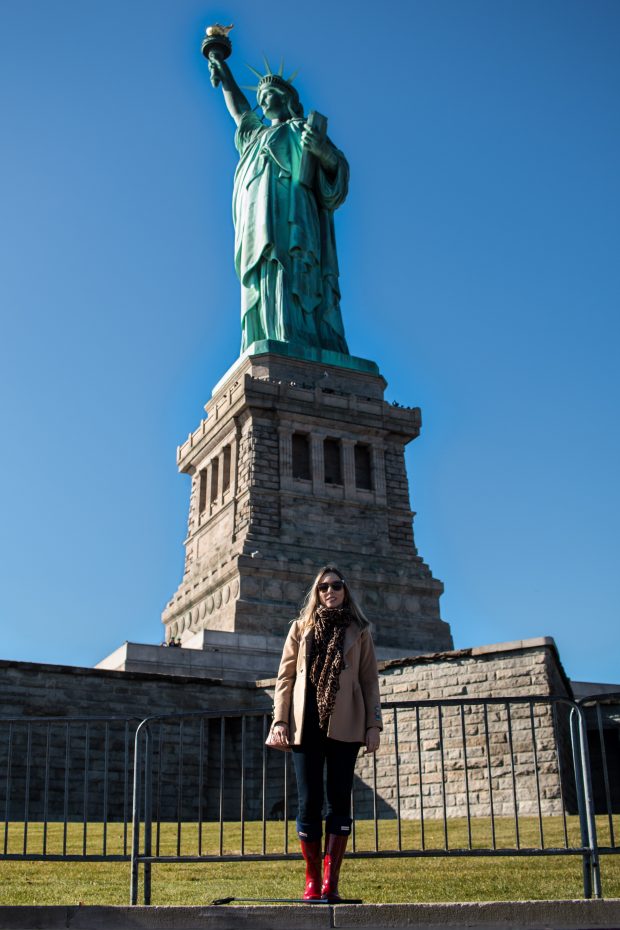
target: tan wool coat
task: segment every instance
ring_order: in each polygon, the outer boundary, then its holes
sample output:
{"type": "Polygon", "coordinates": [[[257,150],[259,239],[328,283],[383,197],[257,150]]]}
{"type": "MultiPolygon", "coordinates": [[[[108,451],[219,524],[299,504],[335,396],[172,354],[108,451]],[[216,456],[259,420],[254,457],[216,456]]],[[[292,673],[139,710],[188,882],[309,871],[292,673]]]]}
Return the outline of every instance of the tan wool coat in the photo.
{"type": "MultiPolygon", "coordinates": [[[[376,657],[370,631],[362,629],[353,621],[346,630],[344,642],[344,666],[339,679],[339,685],[333,710],[329,720],[327,736],[338,741],[364,743],[367,729],[371,727],[382,727],[382,721],[376,657]]],[[[302,636],[298,620],[291,625],[284,647],[274,694],[274,723],[289,723],[289,744],[299,745],[302,739],[307,670],[310,658],[313,633],[311,628],[302,636]]]]}

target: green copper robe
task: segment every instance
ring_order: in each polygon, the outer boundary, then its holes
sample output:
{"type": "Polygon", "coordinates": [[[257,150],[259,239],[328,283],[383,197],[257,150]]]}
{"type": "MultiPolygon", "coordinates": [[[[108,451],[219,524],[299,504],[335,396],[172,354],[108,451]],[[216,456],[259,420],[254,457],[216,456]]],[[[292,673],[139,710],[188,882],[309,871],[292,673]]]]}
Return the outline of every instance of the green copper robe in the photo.
{"type": "Polygon", "coordinates": [[[241,285],[242,353],[255,341],[268,339],[348,353],[339,305],[338,267],[332,212],[347,198],[349,166],[341,152],[334,148],[338,163],[335,173],[330,177],[318,162],[312,189],[299,183],[302,148],[301,134],[305,124],[304,119],[295,119],[273,126],[265,126],[252,111],[243,114],[235,136],[235,143],[240,154],[234,182],[233,213],[235,228],[235,266],[241,285]]]}

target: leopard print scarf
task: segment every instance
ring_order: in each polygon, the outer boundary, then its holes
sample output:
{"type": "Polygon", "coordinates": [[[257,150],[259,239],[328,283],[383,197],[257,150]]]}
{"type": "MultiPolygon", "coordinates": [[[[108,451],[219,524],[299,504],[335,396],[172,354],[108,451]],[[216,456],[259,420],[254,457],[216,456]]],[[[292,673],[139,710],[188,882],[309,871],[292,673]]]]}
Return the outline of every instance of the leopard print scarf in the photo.
{"type": "Polygon", "coordinates": [[[310,680],[316,688],[319,719],[321,730],[327,730],[330,716],[333,710],[339,685],[339,677],[344,665],[344,641],[346,630],[354,618],[347,607],[329,609],[320,605],[315,614],[314,634],[309,667],[310,680]]]}

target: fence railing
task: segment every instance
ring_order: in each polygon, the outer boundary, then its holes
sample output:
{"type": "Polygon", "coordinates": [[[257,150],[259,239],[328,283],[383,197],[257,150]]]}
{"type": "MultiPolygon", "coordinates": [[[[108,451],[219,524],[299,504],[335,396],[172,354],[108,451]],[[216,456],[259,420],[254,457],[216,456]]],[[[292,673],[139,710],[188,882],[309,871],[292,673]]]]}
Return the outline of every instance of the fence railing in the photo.
{"type": "Polygon", "coordinates": [[[11,860],[65,860],[122,861],[130,858],[130,837],[132,806],[132,787],[135,735],[141,718],[83,717],[0,718],[0,815],[4,819],[0,858],[11,860]]]}
{"type": "MultiPolygon", "coordinates": [[[[583,858],[584,897],[601,895],[600,876],[584,713],[573,701],[543,697],[390,702],[384,706],[385,725],[380,756],[360,756],[353,792],[354,826],[350,853],[353,857],[486,856],[528,856],[571,855],[583,858]]],[[[144,901],[150,901],[151,867],[156,863],[293,858],[298,855],[291,825],[295,804],[295,786],[289,754],[270,751],[263,746],[269,720],[265,714],[192,715],[145,719],[136,733],[136,767],[131,900],[137,904],[140,867],[144,873],[144,901]]]]}
{"type": "MultiPolygon", "coordinates": [[[[299,857],[294,824],[296,789],[290,754],[268,750],[264,744],[270,722],[266,709],[250,713],[198,713],[136,718],[0,718],[0,813],[5,813],[0,859],[131,861],[131,903],[138,903],[141,883],[144,903],[151,903],[151,868],[158,863],[281,860],[299,857]]],[[[618,852],[616,814],[620,807],[620,757],[617,747],[620,724],[620,695],[579,702],[545,696],[391,702],[383,705],[385,725],[379,754],[359,756],[352,797],[354,825],[350,846],[351,857],[573,856],[582,858],[584,897],[601,897],[599,855],[618,852]]]]}
{"type": "Polygon", "coordinates": [[[614,814],[620,813],[620,691],[611,693],[582,698],[577,702],[584,712],[588,739],[588,748],[593,794],[592,803],[594,814],[603,816],[606,822],[605,838],[608,842],[599,845],[600,854],[620,853],[620,845],[618,833],[618,825],[614,823],[614,814]]]}

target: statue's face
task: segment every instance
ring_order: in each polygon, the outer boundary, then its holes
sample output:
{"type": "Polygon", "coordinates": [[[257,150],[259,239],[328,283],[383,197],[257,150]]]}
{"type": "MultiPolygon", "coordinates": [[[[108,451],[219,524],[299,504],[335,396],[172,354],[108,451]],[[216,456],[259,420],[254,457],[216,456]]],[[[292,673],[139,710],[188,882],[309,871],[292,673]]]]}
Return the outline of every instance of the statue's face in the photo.
{"type": "Polygon", "coordinates": [[[261,93],[260,104],[264,114],[268,119],[275,120],[281,120],[288,119],[289,115],[286,97],[285,93],[279,89],[274,87],[270,87],[261,93]]]}

